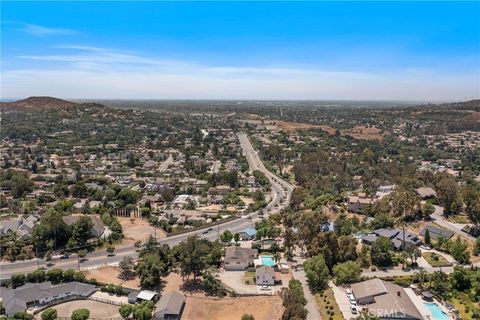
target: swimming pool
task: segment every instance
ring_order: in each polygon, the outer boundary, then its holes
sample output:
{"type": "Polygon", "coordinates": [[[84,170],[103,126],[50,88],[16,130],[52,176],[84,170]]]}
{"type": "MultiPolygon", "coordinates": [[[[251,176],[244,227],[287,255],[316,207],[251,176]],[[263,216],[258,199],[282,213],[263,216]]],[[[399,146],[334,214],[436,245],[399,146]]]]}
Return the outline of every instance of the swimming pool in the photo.
{"type": "Polygon", "coordinates": [[[424,304],[426,307],[431,313],[433,317],[433,320],[449,320],[449,318],[442,310],[437,304],[433,303],[424,303],[424,304]]]}
{"type": "Polygon", "coordinates": [[[273,258],[274,257],[268,256],[261,256],[261,259],[262,265],[267,266],[271,266],[271,267],[275,266],[275,262],[273,258]]]}

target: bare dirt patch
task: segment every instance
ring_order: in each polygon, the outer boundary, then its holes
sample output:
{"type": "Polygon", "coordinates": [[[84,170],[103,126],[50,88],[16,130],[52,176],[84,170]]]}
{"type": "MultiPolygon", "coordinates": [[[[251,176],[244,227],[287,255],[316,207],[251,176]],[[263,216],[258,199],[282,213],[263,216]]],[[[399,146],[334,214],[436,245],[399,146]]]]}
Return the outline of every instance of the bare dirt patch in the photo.
{"type": "Polygon", "coordinates": [[[383,138],[383,132],[381,129],[377,128],[366,127],[360,126],[356,126],[350,129],[341,130],[341,134],[344,135],[349,135],[356,139],[369,140],[382,140],[383,138]]]}
{"type": "MultiPolygon", "coordinates": [[[[122,227],[125,238],[123,239],[124,244],[132,244],[137,241],[145,241],[150,235],[155,236],[155,228],[149,224],[146,220],[140,218],[136,218],[132,221],[127,217],[117,217],[122,227]]],[[[157,239],[166,238],[166,233],[160,228],[156,228],[156,235],[157,239]]]]}
{"type": "Polygon", "coordinates": [[[99,302],[91,300],[75,300],[56,305],[52,308],[56,309],[59,318],[70,318],[73,311],[79,309],[84,308],[90,310],[90,318],[102,319],[106,319],[114,317],[121,317],[118,311],[119,307],[117,306],[99,302]]]}
{"type": "Polygon", "coordinates": [[[136,289],[140,289],[140,279],[136,277],[131,280],[125,281],[119,278],[120,272],[119,268],[112,267],[108,266],[110,267],[106,267],[94,270],[84,271],[83,272],[88,280],[95,278],[99,283],[109,284],[120,285],[126,288],[136,289]]]}
{"type": "Polygon", "coordinates": [[[280,319],[283,312],[282,299],[278,296],[254,296],[252,297],[228,298],[221,299],[198,297],[187,297],[185,309],[183,313],[182,319],[187,319],[191,320],[196,319],[223,320],[238,320],[245,314],[252,314],[256,320],[273,320],[280,319]]]}

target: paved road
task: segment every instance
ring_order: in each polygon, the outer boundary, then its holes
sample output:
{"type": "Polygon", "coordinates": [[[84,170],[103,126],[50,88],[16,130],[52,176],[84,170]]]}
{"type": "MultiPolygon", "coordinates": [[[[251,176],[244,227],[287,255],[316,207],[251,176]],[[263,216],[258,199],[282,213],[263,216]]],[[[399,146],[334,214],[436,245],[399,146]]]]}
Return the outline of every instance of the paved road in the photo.
{"type": "MultiPolygon", "coordinates": [[[[305,297],[307,301],[306,308],[308,312],[307,316],[307,320],[317,320],[321,319],[321,317],[315,298],[311,292],[309,288],[305,272],[302,267],[293,271],[293,277],[301,282],[304,292],[305,297]]],[[[299,267],[303,265],[306,259],[300,256],[300,250],[294,251],[294,259],[299,267]]]]}
{"type": "MultiPolygon", "coordinates": [[[[256,170],[262,171],[271,181],[272,193],[272,200],[267,206],[266,215],[282,209],[288,205],[290,200],[293,189],[292,185],[267,170],[245,134],[239,134],[239,139],[244,152],[247,158],[251,171],[256,170]]],[[[259,219],[258,212],[254,212],[231,221],[212,227],[207,226],[203,229],[172,236],[159,240],[160,243],[171,246],[179,243],[183,240],[192,235],[197,235],[212,240],[217,239],[220,234],[227,230],[234,232],[238,232],[252,226],[259,219]]],[[[87,255],[87,260],[80,263],[80,269],[94,269],[108,265],[117,264],[126,256],[138,257],[133,245],[116,248],[114,257],[107,257],[106,251],[99,251],[87,255]]],[[[36,270],[39,266],[43,267],[47,262],[43,259],[35,259],[31,260],[9,263],[0,263],[0,281],[9,278],[13,272],[30,272],[36,270]]],[[[62,260],[58,259],[54,259],[54,268],[70,269],[78,267],[78,259],[76,255],[72,255],[67,259],[62,260]]],[[[172,159],[168,158],[166,162],[170,162],[172,159]]]]}

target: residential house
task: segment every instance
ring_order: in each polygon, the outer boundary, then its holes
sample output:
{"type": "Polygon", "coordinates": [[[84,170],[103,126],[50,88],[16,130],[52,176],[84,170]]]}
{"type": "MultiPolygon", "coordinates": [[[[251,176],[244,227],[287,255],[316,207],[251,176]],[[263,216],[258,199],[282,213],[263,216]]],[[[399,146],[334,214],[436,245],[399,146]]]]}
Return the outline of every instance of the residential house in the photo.
{"type": "Polygon", "coordinates": [[[246,241],[255,239],[256,237],[257,232],[255,228],[251,227],[252,228],[248,228],[240,232],[239,233],[241,240],[242,240],[246,241]]]}
{"type": "Polygon", "coordinates": [[[273,267],[269,266],[260,266],[262,267],[258,267],[255,271],[255,276],[256,284],[259,285],[266,285],[273,286],[275,283],[275,272],[273,267]]]}
{"type": "Polygon", "coordinates": [[[155,306],[154,319],[157,320],[175,320],[180,319],[185,305],[185,297],[177,291],[171,291],[162,296],[159,300],[155,306]]]}
{"type": "Polygon", "coordinates": [[[392,229],[386,229],[382,228],[374,231],[370,234],[361,237],[363,243],[371,245],[377,238],[381,237],[385,237],[391,240],[393,249],[398,250],[402,249],[404,245],[406,249],[413,247],[415,247],[421,244],[421,240],[414,234],[407,231],[403,232],[402,230],[392,229]]]}
{"type": "Polygon", "coordinates": [[[405,289],[390,282],[388,282],[375,278],[358,283],[352,284],[352,292],[358,304],[368,310],[369,314],[377,317],[382,320],[393,320],[397,319],[420,320],[424,319],[421,313],[416,306],[405,289]]]}
{"type": "Polygon", "coordinates": [[[419,195],[421,199],[425,200],[426,199],[432,198],[437,196],[436,191],[429,187],[420,187],[415,190],[418,195],[419,195]]]}
{"type": "Polygon", "coordinates": [[[244,270],[253,265],[255,260],[258,256],[258,250],[256,249],[242,248],[238,246],[226,247],[226,252],[224,260],[224,269],[228,271],[235,271],[244,270]]]}
{"type": "Polygon", "coordinates": [[[357,195],[353,195],[348,197],[347,202],[348,209],[350,212],[359,213],[363,212],[366,207],[373,204],[374,203],[374,199],[367,197],[365,193],[360,193],[357,195]]]}
{"type": "MultiPolygon", "coordinates": [[[[110,234],[110,230],[104,224],[101,219],[95,216],[89,215],[85,216],[90,218],[93,224],[93,225],[90,231],[92,237],[101,238],[106,237],[110,234]]],[[[65,216],[64,215],[63,220],[66,224],[70,226],[79,221],[81,215],[71,215],[69,216],[65,216]]]]}
{"type": "Polygon", "coordinates": [[[53,286],[50,282],[44,282],[42,283],[28,283],[20,287],[14,289],[0,288],[0,296],[2,304],[5,309],[5,315],[12,317],[15,313],[25,311],[31,307],[36,307],[48,305],[52,303],[74,297],[78,297],[87,298],[98,289],[93,285],[76,282],[65,283],[53,286]]]}
{"type": "Polygon", "coordinates": [[[420,235],[425,236],[426,231],[428,230],[430,235],[430,238],[436,240],[439,238],[450,239],[454,234],[454,232],[447,229],[440,228],[429,224],[428,224],[420,231],[420,235]]]}

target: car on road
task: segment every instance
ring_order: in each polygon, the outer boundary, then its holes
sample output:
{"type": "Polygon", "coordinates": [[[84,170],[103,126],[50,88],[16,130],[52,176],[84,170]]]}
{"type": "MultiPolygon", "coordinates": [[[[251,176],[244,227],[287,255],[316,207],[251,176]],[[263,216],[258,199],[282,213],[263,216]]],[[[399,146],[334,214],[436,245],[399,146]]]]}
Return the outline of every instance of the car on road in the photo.
{"type": "Polygon", "coordinates": [[[61,255],[60,258],[61,259],[68,259],[69,257],[70,256],[66,253],[65,253],[61,255]]]}

